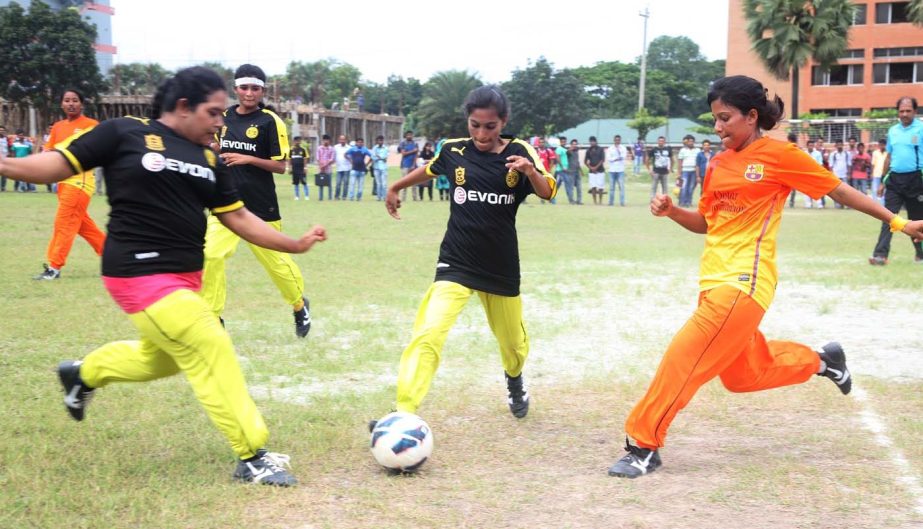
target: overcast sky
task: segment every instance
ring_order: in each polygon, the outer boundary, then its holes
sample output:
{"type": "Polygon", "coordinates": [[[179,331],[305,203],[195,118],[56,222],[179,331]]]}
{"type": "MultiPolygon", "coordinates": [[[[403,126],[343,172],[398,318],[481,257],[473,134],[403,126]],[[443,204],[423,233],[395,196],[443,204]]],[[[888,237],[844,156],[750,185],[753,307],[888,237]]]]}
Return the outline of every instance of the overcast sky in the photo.
{"type": "MultiPolygon", "coordinates": [[[[647,2],[615,0],[584,0],[552,4],[506,0],[486,2],[380,2],[360,0],[325,2],[268,0],[204,2],[193,0],[110,0],[115,13],[112,19],[113,44],[118,47],[115,63],[155,62],[172,69],[214,60],[233,68],[246,61],[261,66],[269,75],[282,73],[291,60],[308,62],[331,57],[358,67],[365,81],[385,83],[390,74],[426,81],[435,71],[464,70],[478,73],[484,82],[508,81],[511,72],[544,55],[556,68],[590,66],[600,61],[632,61],[642,53],[643,18],[639,14],[647,2]]],[[[658,0],[649,2],[648,43],[658,35],[687,36],[697,43],[708,60],[726,58],[728,0],[658,0]]]]}

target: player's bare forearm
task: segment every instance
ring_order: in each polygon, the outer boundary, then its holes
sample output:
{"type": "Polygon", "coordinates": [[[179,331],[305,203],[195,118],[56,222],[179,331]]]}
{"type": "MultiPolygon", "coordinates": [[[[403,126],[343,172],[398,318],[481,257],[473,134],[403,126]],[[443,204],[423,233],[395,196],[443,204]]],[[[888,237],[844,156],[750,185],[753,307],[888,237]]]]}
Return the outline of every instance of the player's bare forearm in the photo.
{"type": "Polygon", "coordinates": [[[72,176],[74,172],[62,153],[54,151],[48,151],[38,154],[32,155],[22,158],[14,158],[8,157],[0,159],[0,174],[12,179],[35,184],[48,184],[58,182],[72,176]]]}
{"type": "Polygon", "coordinates": [[[887,223],[896,215],[875,200],[860,192],[851,186],[842,182],[827,195],[838,203],[867,214],[883,222],[887,223]]]}

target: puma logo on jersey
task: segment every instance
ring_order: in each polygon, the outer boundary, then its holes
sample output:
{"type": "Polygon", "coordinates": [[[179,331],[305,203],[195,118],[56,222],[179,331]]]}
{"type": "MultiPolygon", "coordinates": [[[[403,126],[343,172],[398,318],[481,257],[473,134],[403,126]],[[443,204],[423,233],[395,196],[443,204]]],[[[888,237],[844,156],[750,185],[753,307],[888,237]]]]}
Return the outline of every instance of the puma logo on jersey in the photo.
{"type": "Polygon", "coordinates": [[[460,148],[455,147],[451,147],[450,151],[460,153],[458,154],[462,156],[464,155],[464,151],[466,147],[467,146],[464,146],[460,148]]]}

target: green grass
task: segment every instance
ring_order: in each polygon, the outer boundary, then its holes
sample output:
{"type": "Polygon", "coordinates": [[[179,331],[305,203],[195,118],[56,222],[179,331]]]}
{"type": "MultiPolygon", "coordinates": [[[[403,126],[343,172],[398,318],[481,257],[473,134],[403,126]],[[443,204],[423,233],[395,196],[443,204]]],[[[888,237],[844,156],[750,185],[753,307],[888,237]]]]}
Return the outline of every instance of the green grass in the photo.
{"type": "MultiPolygon", "coordinates": [[[[31,281],[41,268],[56,204],[51,194],[0,194],[3,219],[0,235],[0,369],[0,432],[0,527],[386,527],[502,527],[521,519],[535,527],[684,527],[724,520],[758,528],[768,518],[779,526],[821,527],[840,519],[849,527],[900,527],[915,520],[908,495],[888,475],[871,471],[889,462],[855,418],[859,406],[819,383],[753,395],[731,395],[717,384],[707,386],[673,426],[662,474],[631,483],[605,477],[605,467],[620,455],[620,424],[645,387],[665,344],[694,305],[701,238],[647,212],[647,181],[631,179],[628,207],[568,206],[564,197],[552,208],[531,197],[518,216],[526,318],[533,347],[535,409],[527,420],[514,423],[504,409],[500,362],[479,304],[472,300],[449,337],[433,388],[421,411],[437,432],[435,457],[418,476],[390,478],[378,470],[367,451],[364,422],[390,409],[399,356],[408,339],[417,306],[432,277],[449,203],[406,202],[399,223],[371,196],[369,178],[362,203],[326,201],[293,202],[288,177],[277,178],[286,232],[295,235],[317,222],[328,228],[329,241],[294,259],[302,267],[315,323],[307,341],[295,340],[289,310],[244,244],[230,262],[227,325],[271,432],[271,449],[290,454],[303,486],[289,492],[232,483],[233,456],[180,376],[147,384],[117,384],[99,391],[83,423],[74,423],[62,409],[54,368],[61,359],[81,357],[109,340],[134,339],[137,333],[100,285],[98,257],[78,238],[60,282],[31,281]],[[627,316],[645,306],[664,308],[663,319],[628,323],[627,316]]],[[[910,243],[896,236],[888,267],[867,266],[880,224],[854,211],[786,209],[779,240],[780,281],[820,287],[831,296],[815,302],[817,317],[837,316],[837,292],[869,291],[868,309],[881,319],[882,332],[918,334],[917,328],[888,328],[888,311],[909,310],[889,303],[889,294],[915,295],[923,286],[923,267],[913,264],[910,243]]],[[[918,378],[899,384],[867,376],[862,382],[917,474],[923,472],[917,416],[922,386],[918,378]]],[[[96,196],[90,213],[102,225],[108,206],[96,196]]]]}

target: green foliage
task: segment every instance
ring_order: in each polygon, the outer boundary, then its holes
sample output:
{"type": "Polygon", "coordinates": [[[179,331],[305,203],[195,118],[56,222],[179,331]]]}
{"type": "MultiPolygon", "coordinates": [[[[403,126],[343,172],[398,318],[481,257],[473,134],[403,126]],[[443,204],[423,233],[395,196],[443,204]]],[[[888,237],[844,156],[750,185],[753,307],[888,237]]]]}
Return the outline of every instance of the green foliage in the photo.
{"type": "Polygon", "coordinates": [[[160,83],[173,73],[157,63],[130,63],[115,65],[109,72],[107,80],[111,88],[111,93],[123,95],[153,95],[160,83]]]}
{"type": "Polygon", "coordinates": [[[897,109],[893,108],[888,109],[870,110],[864,112],[862,117],[870,119],[889,119],[888,123],[880,122],[857,122],[856,127],[862,130],[868,130],[873,131],[872,136],[881,135],[896,122],[898,115],[897,109]]]}
{"type": "Polygon", "coordinates": [[[628,127],[638,131],[638,138],[645,141],[647,134],[652,130],[664,126],[667,122],[667,118],[665,117],[651,115],[646,108],[641,108],[635,115],[634,119],[626,123],[628,127]]]}
{"type": "Polygon", "coordinates": [[[697,125],[690,130],[697,134],[710,135],[714,134],[714,117],[710,111],[697,116],[695,120],[697,125]]]}
{"type": "Polygon", "coordinates": [[[234,94],[234,69],[226,66],[216,61],[209,61],[198,65],[200,66],[208,68],[216,72],[224,81],[227,87],[229,94],[234,94]]]}
{"type": "Polygon", "coordinates": [[[73,87],[81,90],[89,98],[94,98],[106,87],[96,62],[93,44],[96,38],[96,27],[84,20],[76,10],[68,9],[54,11],[47,5],[37,0],[33,0],[27,12],[17,2],[0,8],[0,49],[3,53],[0,68],[0,96],[16,103],[26,101],[32,103],[44,117],[50,117],[62,90],[66,87],[73,87]]]}
{"type": "Polygon", "coordinates": [[[830,117],[825,113],[814,113],[806,112],[799,114],[798,119],[803,121],[800,123],[792,123],[790,126],[790,132],[800,135],[807,135],[809,138],[824,137],[825,127],[822,123],[808,123],[812,120],[822,120],[830,117]]]}
{"type": "Polygon", "coordinates": [[[461,107],[468,93],[483,84],[476,75],[465,71],[448,71],[437,73],[423,85],[423,96],[417,109],[414,114],[415,127],[419,129],[420,133],[430,138],[445,137],[460,137],[467,136],[467,129],[466,120],[461,107]]]}
{"type": "Polygon", "coordinates": [[[906,8],[907,17],[910,22],[918,26],[923,26],[923,0],[911,0],[908,4],[906,8]]]}
{"type": "Polygon", "coordinates": [[[583,84],[571,70],[555,70],[552,64],[541,56],[535,63],[522,70],[518,69],[513,72],[511,80],[503,84],[503,89],[510,100],[512,109],[507,131],[513,134],[523,135],[530,134],[549,134],[570,128],[586,120],[589,116],[587,109],[587,96],[583,84]]]}

